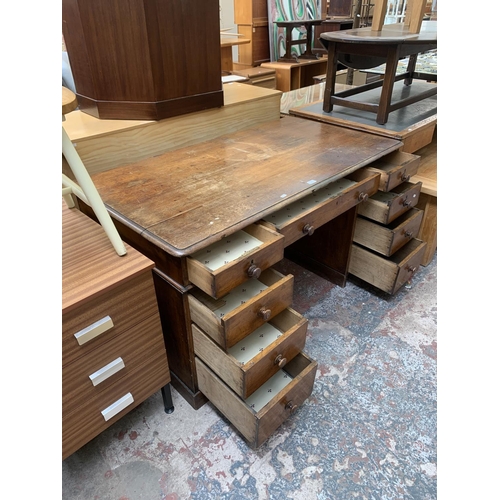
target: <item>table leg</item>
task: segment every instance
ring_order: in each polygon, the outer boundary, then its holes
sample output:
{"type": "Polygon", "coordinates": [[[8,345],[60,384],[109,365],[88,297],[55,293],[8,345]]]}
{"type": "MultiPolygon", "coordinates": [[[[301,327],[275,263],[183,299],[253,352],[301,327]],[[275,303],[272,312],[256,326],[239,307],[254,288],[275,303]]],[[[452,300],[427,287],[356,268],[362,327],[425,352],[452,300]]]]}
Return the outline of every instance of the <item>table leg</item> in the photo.
{"type": "Polygon", "coordinates": [[[407,86],[411,85],[413,80],[413,74],[415,70],[418,54],[414,54],[410,55],[409,60],[406,71],[411,75],[404,80],[404,85],[407,86]]]}
{"type": "Polygon", "coordinates": [[[328,53],[327,70],[325,84],[323,107],[323,112],[331,112],[333,108],[332,99],[335,90],[336,74],[338,55],[336,48],[336,43],[330,43],[328,47],[328,53]]]}
{"type": "Polygon", "coordinates": [[[396,73],[399,57],[399,45],[393,47],[389,47],[387,56],[385,73],[381,92],[376,121],[377,123],[382,125],[386,123],[388,119],[396,73]]]}

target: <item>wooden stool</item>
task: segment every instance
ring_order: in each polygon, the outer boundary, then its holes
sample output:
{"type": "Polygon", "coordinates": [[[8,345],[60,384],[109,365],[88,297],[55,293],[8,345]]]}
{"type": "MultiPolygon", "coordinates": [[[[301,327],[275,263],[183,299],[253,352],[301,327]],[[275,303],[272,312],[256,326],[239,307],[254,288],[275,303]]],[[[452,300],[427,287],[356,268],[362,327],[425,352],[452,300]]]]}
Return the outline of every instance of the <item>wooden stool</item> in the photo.
{"type": "Polygon", "coordinates": [[[278,59],[278,61],[289,62],[294,62],[298,59],[292,56],[291,50],[292,45],[306,45],[306,49],[304,53],[297,57],[304,59],[317,59],[318,57],[312,52],[313,34],[313,26],[321,25],[323,21],[320,19],[315,20],[305,20],[283,21],[279,21],[275,22],[276,25],[285,29],[286,43],[285,49],[286,51],[284,56],[278,59]],[[292,33],[294,28],[300,28],[305,26],[306,30],[306,39],[292,40],[292,33]]]}
{"type": "MultiPolygon", "coordinates": [[[[62,152],[77,182],[75,182],[62,173],[62,195],[69,208],[74,208],[75,205],[71,196],[72,193],[91,207],[105,232],[110,240],[117,254],[122,256],[127,253],[124,245],[112,220],[92,180],[64,128],[62,126],[62,152]]],[[[77,108],[78,104],[75,94],[67,88],[62,87],[62,119],[65,120],[65,115],[77,108]]]]}

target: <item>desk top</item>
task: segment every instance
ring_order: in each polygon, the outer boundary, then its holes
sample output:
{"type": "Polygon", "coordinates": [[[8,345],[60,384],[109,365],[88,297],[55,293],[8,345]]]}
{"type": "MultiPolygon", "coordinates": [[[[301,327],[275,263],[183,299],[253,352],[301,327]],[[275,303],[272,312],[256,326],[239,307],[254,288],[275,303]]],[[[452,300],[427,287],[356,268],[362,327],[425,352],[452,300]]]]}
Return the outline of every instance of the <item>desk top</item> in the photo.
{"type": "Polygon", "coordinates": [[[285,115],[280,119],[243,130],[208,141],[168,152],[162,155],[94,175],[93,180],[112,217],[168,253],[180,257],[191,254],[256,221],[275,211],[401,147],[401,141],[285,115]]]}
{"type": "Polygon", "coordinates": [[[221,47],[230,47],[238,45],[247,44],[251,42],[252,41],[248,38],[236,37],[230,37],[226,38],[223,36],[221,36],[221,47]]]}
{"type": "Polygon", "coordinates": [[[420,33],[409,33],[409,28],[402,23],[389,24],[384,25],[381,31],[374,31],[369,27],[321,33],[320,38],[329,42],[337,42],[359,44],[406,44],[437,43],[437,21],[423,21],[420,33]]]}

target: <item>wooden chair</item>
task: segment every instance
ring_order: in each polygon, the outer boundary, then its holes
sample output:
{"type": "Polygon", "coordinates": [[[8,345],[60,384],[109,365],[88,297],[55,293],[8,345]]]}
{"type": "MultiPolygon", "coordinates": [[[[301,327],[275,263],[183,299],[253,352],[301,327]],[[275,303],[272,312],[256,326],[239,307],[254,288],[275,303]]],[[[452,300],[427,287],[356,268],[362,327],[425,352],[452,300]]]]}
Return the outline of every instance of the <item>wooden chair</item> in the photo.
{"type": "MultiPolygon", "coordinates": [[[[74,208],[75,206],[71,193],[91,207],[118,255],[122,256],[127,253],[125,247],[111,218],[92,180],[76,150],[63,127],[62,128],[62,152],[76,180],[76,182],[63,173],[62,176],[62,195],[69,208],[74,208]]],[[[73,92],[62,86],[62,118],[64,122],[65,114],[75,110],[78,104],[76,96],[73,92]]]]}
{"type": "MultiPolygon", "coordinates": [[[[426,6],[428,0],[408,0],[406,8],[406,13],[404,23],[407,28],[408,26],[408,32],[416,34],[420,32],[426,6]]],[[[373,0],[374,4],[374,7],[372,23],[372,31],[381,31],[383,27],[387,9],[388,0],[373,0]]]]}

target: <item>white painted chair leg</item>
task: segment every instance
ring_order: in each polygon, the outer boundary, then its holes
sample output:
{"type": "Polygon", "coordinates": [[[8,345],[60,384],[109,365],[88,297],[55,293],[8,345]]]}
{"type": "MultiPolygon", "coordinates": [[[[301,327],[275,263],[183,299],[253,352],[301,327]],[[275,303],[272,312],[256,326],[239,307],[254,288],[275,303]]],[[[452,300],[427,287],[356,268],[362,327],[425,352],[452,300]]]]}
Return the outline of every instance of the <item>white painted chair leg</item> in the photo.
{"type": "Polygon", "coordinates": [[[95,186],[82,161],[74,147],[65,130],[62,127],[62,151],[75,177],[78,184],[84,193],[90,205],[118,255],[122,256],[126,254],[126,249],[110,216],[95,186]]]}

